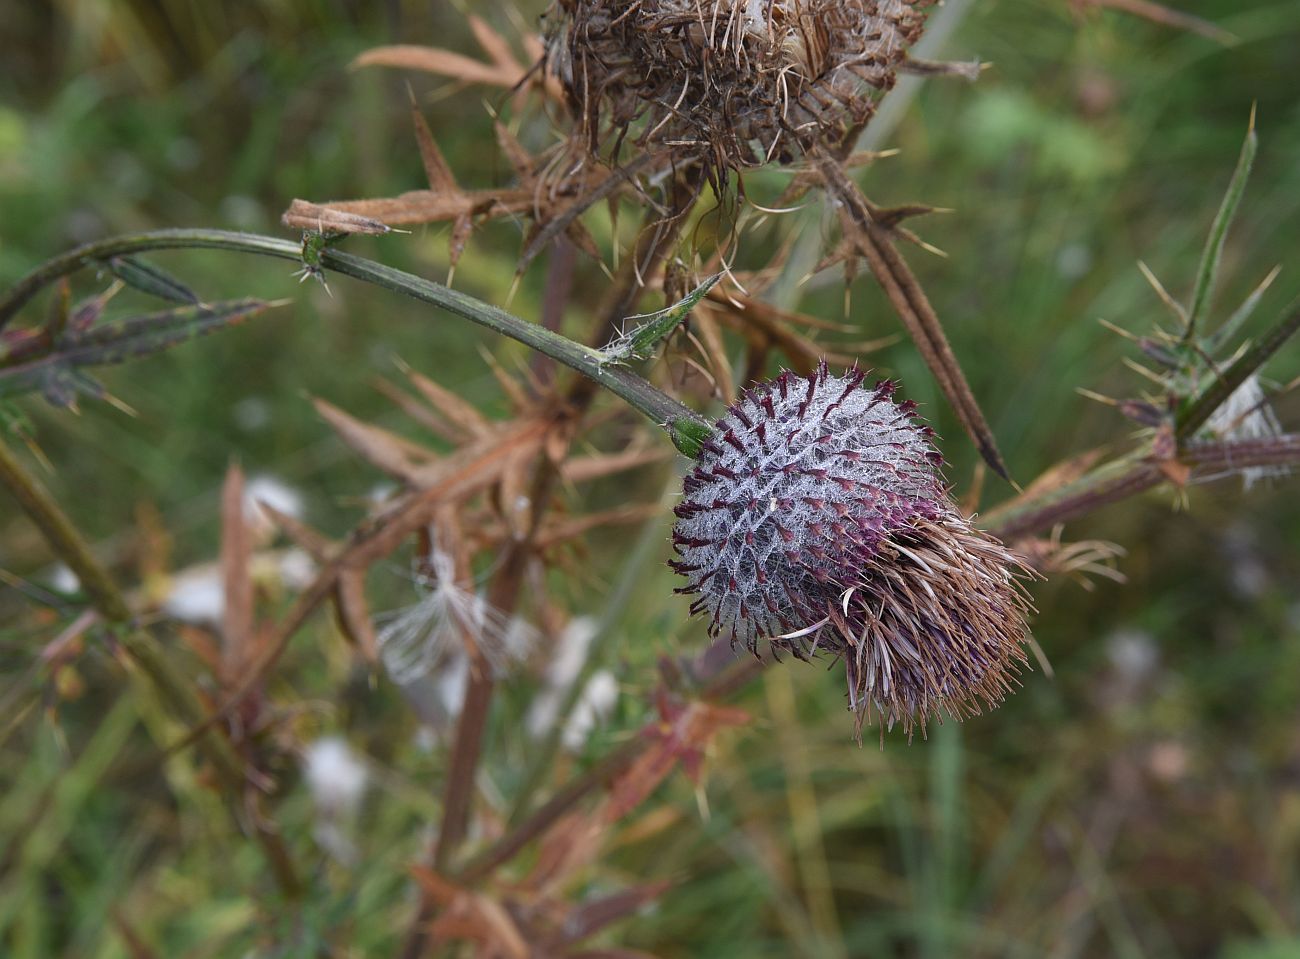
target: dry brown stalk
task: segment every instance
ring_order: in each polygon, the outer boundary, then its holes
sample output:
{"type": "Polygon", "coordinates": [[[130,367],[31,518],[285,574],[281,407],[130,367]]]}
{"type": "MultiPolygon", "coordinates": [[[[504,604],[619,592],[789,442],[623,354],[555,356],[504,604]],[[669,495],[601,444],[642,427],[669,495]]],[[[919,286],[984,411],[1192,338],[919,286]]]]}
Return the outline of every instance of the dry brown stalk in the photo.
{"type": "Polygon", "coordinates": [[[848,178],[837,160],[824,154],[813,159],[827,191],[836,199],[845,237],[867,262],[968,434],[987,463],[999,476],[1009,480],[1009,475],[991,431],[948,341],[936,314],[919,282],[893,244],[890,229],[878,222],[871,206],[854,182],[848,178]]]}

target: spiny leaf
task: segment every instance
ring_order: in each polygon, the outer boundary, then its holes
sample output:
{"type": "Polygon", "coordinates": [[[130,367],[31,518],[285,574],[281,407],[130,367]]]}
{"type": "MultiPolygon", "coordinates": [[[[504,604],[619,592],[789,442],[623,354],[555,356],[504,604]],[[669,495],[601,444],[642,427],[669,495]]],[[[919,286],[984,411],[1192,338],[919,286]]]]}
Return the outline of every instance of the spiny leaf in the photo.
{"type": "Polygon", "coordinates": [[[65,337],[56,347],[64,358],[72,359],[75,365],[88,365],[119,362],[156,353],[198,336],[237,324],[274,306],[284,305],[253,298],[242,298],[209,305],[189,306],[103,323],[74,337],[65,337]]]}
{"type": "Polygon", "coordinates": [[[1258,140],[1255,129],[1255,117],[1252,109],[1247,135],[1240,152],[1238,163],[1213,224],[1200,263],[1188,315],[1184,339],[1188,340],[1195,335],[1197,323],[1204,315],[1209,305],[1227,233],[1234,218],[1245,190],[1257,150],[1258,140]]]}
{"type": "Polygon", "coordinates": [[[1225,346],[1236,334],[1253,313],[1262,297],[1282,270],[1278,265],[1264,279],[1229,318],[1222,327],[1206,340],[1206,352],[1213,355],[1225,346]]]}
{"type": "Polygon", "coordinates": [[[427,453],[395,434],[357,419],[324,400],[315,398],[314,404],[318,413],[338,434],[347,445],[374,466],[388,474],[404,481],[411,481],[415,476],[412,454],[417,451],[427,457],[427,453]]]}
{"type": "Polygon", "coordinates": [[[75,334],[79,334],[96,325],[102,316],[109,302],[124,285],[120,282],[116,282],[101,293],[81,301],[73,308],[71,313],[66,319],[65,328],[75,334]]]}
{"type": "Polygon", "coordinates": [[[458,187],[453,173],[436,142],[429,126],[415,98],[414,92],[408,87],[412,119],[422,163],[430,189],[439,192],[458,192],[458,187]]]}
{"type": "Polygon", "coordinates": [[[68,389],[87,391],[97,396],[101,391],[79,368],[115,364],[157,353],[193,338],[236,324],[277,304],[257,299],[246,298],[209,305],[186,306],[110,322],[86,329],[73,325],[40,355],[30,360],[0,370],[0,396],[13,396],[39,389],[52,393],[51,397],[68,398],[68,389]]]}
{"type": "Polygon", "coordinates": [[[108,259],[106,265],[109,271],[129,286],[164,300],[182,304],[197,305],[200,301],[196,293],[183,283],[165,271],[142,259],[130,256],[120,256],[108,259]]]}
{"type": "Polygon", "coordinates": [[[675,420],[670,424],[670,438],[679,451],[689,458],[694,459],[698,458],[704,445],[713,436],[713,430],[708,426],[683,417],[675,420]]]}
{"type": "Polygon", "coordinates": [[[1276,326],[1258,342],[1246,350],[1196,396],[1186,402],[1177,417],[1177,435],[1180,440],[1193,435],[1236,390],[1248,378],[1263,366],[1300,328],[1300,303],[1295,303],[1276,326]]]}
{"type": "Polygon", "coordinates": [[[466,401],[453,391],[444,387],[406,365],[400,366],[411,383],[428,403],[441,413],[454,428],[468,437],[480,437],[488,435],[492,428],[491,422],[478,411],[476,407],[466,401]]]}
{"type": "Polygon", "coordinates": [[[378,639],[373,627],[373,623],[365,593],[365,568],[348,567],[340,571],[334,598],[335,607],[338,624],[345,637],[362,655],[370,665],[378,663],[378,639]]]}
{"type": "Polygon", "coordinates": [[[657,346],[685,321],[691,311],[722,277],[723,273],[717,273],[709,277],[679,301],[666,309],[650,314],[628,317],[627,320],[646,320],[602,349],[603,362],[611,364],[623,364],[648,358],[657,346]]]}
{"type": "MultiPolygon", "coordinates": [[[[52,338],[57,338],[67,329],[71,314],[72,307],[71,292],[71,284],[68,277],[63,277],[59,282],[51,299],[47,316],[42,332],[52,338]]],[[[4,335],[0,335],[0,341],[3,341],[4,335]]],[[[2,353],[4,347],[0,347],[2,353]]]]}

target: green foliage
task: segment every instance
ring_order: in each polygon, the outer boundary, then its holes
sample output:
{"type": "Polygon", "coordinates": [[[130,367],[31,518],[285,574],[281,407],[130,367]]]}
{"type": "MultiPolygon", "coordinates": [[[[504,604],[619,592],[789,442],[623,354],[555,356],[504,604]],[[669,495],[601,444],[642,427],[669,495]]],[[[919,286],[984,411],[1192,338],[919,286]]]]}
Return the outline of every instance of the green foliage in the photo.
{"type": "MultiPolygon", "coordinates": [[[[640,876],[677,878],[679,889],[607,940],[675,956],[1182,956],[1269,959],[1298,955],[1300,820],[1294,794],[1296,702],[1300,702],[1300,616],[1295,603],[1300,512],[1290,486],[1231,503],[1197,491],[1191,512],[1172,514],[1166,501],[1126,503],[1069,531],[1125,543],[1127,585],[1052,582],[1038,590],[1036,634],[1056,672],[1027,674],[1023,691],[999,711],[910,745],[852,746],[835,676],[793,666],[793,712],[781,715],[764,687],[745,700],[753,726],[719,742],[698,792],[683,779],[666,786],[660,819],[610,853],[592,885],[640,876]],[[1144,673],[1118,635],[1136,636],[1154,664],[1144,673]]],[[[1114,432],[1113,413],[1071,396],[1076,385],[1117,393],[1132,387],[1119,344],[1092,320],[1148,329],[1159,308],[1134,264],[1143,258],[1163,277],[1193,278],[1189,310],[1209,356],[1229,359],[1203,387],[1217,395],[1272,356],[1268,373],[1284,383],[1300,372],[1283,306],[1300,293],[1300,120],[1295,101],[1296,3],[1193,0],[1178,5],[1237,34],[1233,49],[1106,11],[1074,20],[1065,2],[977,2],[944,56],[993,62],[976,86],[928,80],[916,107],[888,143],[904,150],[866,174],[877,199],[928,201],[957,213],[927,220],[922,233],[950,258],[916,262],[1015,476],[1025,476],[1114,432]],[[1253,102],[1262,139],[1248,190],[1220,192],[1253,102]],[[1235,337],[1262,311],[1272,330],[1232,360],[1235,337]],[[1216,331],[1213,302],[1243,304],[1216,331]],[[1287,266],[1271,289],[1257,283],[1274,262],[1287,266]]],[[[127,957],[126,925],[160,955],[316,954],[324,942],[349,941],[352,955],[393,955],[412,910],[406,868],[426,854],[425,826],[438,817],[447,750],[425,748],[397,691],[362,674],[323,619],[289,649],[274,694],[302,706],[301,736],[342,730],[378,771],[360,818],[353,863],[328,859],[312,835],[318,821],[306,786],[287,768],[275,808],[280,829],[311,873],[305,908],[278,899],[257,853],[185,759],[161,760],[157,745],[183,733],[146,694],[123,690],[114,643],[92,632],[71,665],[41,656],[55,629],[17,625],[17,591],[4,588],[0,615],[0,952],[17,957],[127,957]]],[[[352,54],[375,42],[469,43],[447,5],[390,4],[353,20],[347,4],[65,4],[1,38],[0,126],[0,288],[53,251],[102,233],[186,223],[266,230],[291,196],[393,195],[422,183],[400,83],[344,68],[352,54]]],[[[492,413],[508,406],[477,350],[490,339],[388,295],[346,283],[298,288],[286,263],[191,253],[106,267],[125,282],[123,313],[88,355],[103,360],[199,326],[236,303],[154,310],[127,298],[198,289],[263,302],[295,296],[291,313],[101,373],[103,386],[139,413],[89,403],[77,418],[26,398],[0,408],[56,467],[45,479],[87,532],[144,542],[154,509],[172,532],[174,567],[216,555],[218,486],[230,456],[299,485],[316,526],[340,533],[380,477],[348,457],[303,397],[317,394],[362,416],[386,409],[371,385],[399,356],[492,413]]],[[[657,659],[700,642],[654,553],[607,534],[555,591],[572,608],[607,610],[611,633],[592,665],[615,669],[625,690],[619,708],[583,754],[559,760],[577,771],[646,720],[657,659]]],[[[503,173],[481,157],[492,132],[477,96],[437,97],[427,109],[451,165],[487,183],[503,173]]],[[[976,462],[913,351],[900,344],[869,358],[881,375],[899,376],[943,437],[952,481],[963,490],[976,462]]],[[[538,748],[522,733],[526,697],[508,688],[486,736],[499,761],[484,773],[483,793],[513,796],[538,748]]],[[[518,232],[500,224],[475,237],[457,271],[457,287],[503,303],[519,246],[518,232]]],[[[894,330],[878,292],[859,282],[845,317],[842,289],[815,278],[799,307],[875,338],[894,330]]],[[[348,245],[425,276],[446,276],[445,236],[436,228],[409,237],[355,238],[348,245]]],[[[52,572],[16,510],[0,512],[0,566],[38,583],[52,572]]],[[[544,277],[530,271],[510,307],[521,316],[540,316],[544,277]]],[[[596,505],[620,504],[626,491],[613,481],[593,488],[596,505]]],[[[406,585],[397,571],[372,577],[396,602],[406,585]]],[[[203,645],[175,651],[199,673],[203,645]]]]}

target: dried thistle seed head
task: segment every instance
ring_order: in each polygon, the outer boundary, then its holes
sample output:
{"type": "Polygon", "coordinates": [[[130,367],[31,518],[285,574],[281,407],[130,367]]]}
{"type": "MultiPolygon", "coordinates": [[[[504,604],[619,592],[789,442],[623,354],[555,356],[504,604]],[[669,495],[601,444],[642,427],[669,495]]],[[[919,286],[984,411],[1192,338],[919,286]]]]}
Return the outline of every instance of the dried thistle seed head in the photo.
{"type": "Polygon", "coordinates": [[[877,713],[886,727],[901,723],[907,732],[944,713],[960,718],[1001,701],[1025,660],[1027,600],[1016,579],[1024,567],[998,541],[969,525],[950,501],[938,470],[942,458],[929,440],[933,432],[913,421],[914,403],[894,403],[890,382],[866,388],[861,370],[832,377],[823,364],[810,379],[786,373],[743,394],[722,419],[686,481],[672,540],[679,558],[670,565],[689,580],[680,591],[697,595],[690,611],[708,616],[710,634],[727,636],[756,652],[761,639],[804,659],[819,648],[842,658],[847,667],[850,704],[862,721],[877,713]]]}
{"type": "Polygon", "coordinates": [[[715,167],[739,169],[777,160],[788,162],[819,144],[838,146],[847,134],[865,124],[874,111],[873,92],[890,89],[909,46],[920,36],[928,0],[638,0],[556,0],[547,17],[547,67],[561,79],[573,103],[581,132],[593,154],[612,142],[615,152],[629,135],[642,146],[660,145],[695,154],[715,167]]]}

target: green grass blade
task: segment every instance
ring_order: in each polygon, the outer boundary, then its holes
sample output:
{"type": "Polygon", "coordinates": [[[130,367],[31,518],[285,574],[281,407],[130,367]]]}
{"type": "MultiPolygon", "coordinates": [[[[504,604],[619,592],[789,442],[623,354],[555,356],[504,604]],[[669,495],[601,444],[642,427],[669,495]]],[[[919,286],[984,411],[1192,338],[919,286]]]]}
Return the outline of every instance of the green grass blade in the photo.
{"type": "Polygon", "coordinates": [[[1274,268],[1229,318],[1206,342],[1206,352],[1212,355],[1216,354],[1230,342],[1245,323],[1253,314],[1264,294],[1282,270],[1280,266],[1274,268]]]}
{"type": "Polygon", "coordinates": [[[1253,113],[1234,173],[1212,225],[1210,234],[1203,252],[1189,309],[1184,340],[1189,341],[1195,335],[1198,322],[1203,318],[1211,299],[1227,233],[1235,216],[1246,187],[1257,150],[1258,142],[1253,113]]]}
{"type": "Polygon", "coordinates": [[[107,259],[106,265],[110,272],[129,286],[167,301],[189,305],[198,305],[200,301],[196,293],[186,285],[162,269],[140,258],[129,256],[120,256],[107,259]]]}

